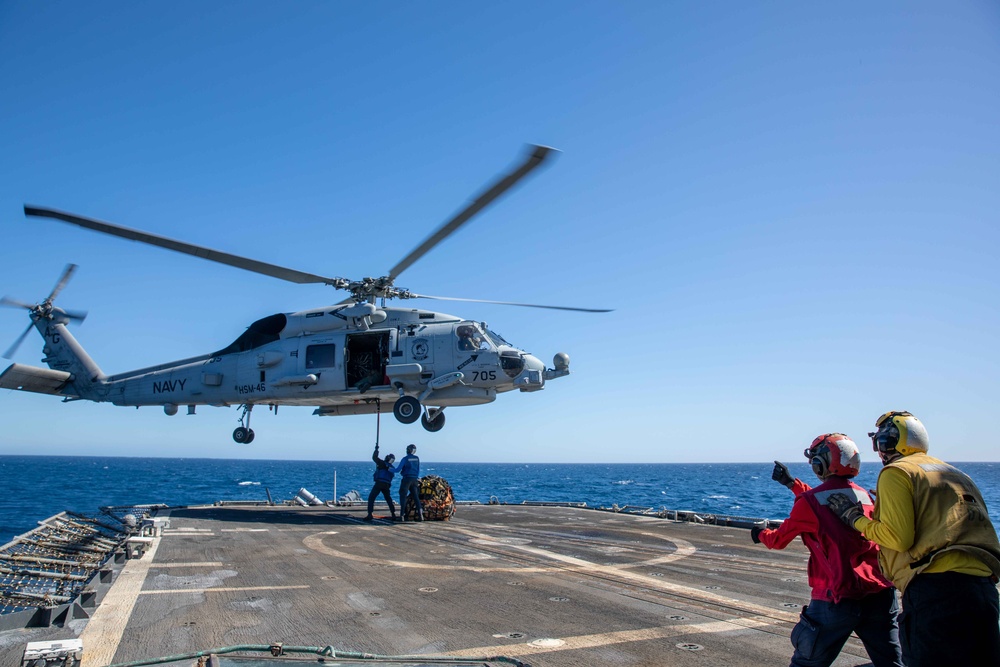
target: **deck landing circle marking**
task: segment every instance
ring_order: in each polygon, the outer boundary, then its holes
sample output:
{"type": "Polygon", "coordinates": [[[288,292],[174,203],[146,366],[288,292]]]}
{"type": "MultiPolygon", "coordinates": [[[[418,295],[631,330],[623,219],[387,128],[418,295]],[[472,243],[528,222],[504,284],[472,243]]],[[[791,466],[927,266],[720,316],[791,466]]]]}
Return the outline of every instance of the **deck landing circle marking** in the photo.
{"type": "Polygon", "coordinates": [[[515,538],[503,537],[501,538],[474,538],[470,540],[470,543],[489,546],[506,545],[526,545],[531,543],[531,540],[522,538],[515,538]]]}
{"type": "Polygon", "coordinates": [[[493,556],[488,554],[480,553],[468,553],[464,554],[454,554],[450,557],[462,560],[490,560],[496,558],[493,556]]]}
{"type": "Polygon", "coordinates": [[[372,558],[338,550],[327,546],[323,541],[324,537],[336,533],[331,531],[312,534],[303,539],[303,544],[313,551],[334,557],[366,563],[375,566],[391,566],[405,568],[413,568],[439,570],[465,570],[477,572],[515,572],[519,574],[548,572],[555,568],[550,566],[538,567],[485,567],[481,565],[436,564],[394,560],[382,558],[372,558]]]}
{"type": "MultiPolygon", "coordinates": [[[[587,560],[568,556],[561,556],[541,547],[522,544],[520,538],[498,538],[470,530],[455,528],[455,532],[470,536],[470,543],[477,543],[485,546],[489,543],[512,547],[547,558],[587,568],[608,568],[619,571],[665,564],[683,559],[697,552],[697,548],[688,541],[677,538],[666,538],[655,533],[643,532],[643,536],[656,538],[674,545],[676,551],[665,555],[635,562],[610,565],[599,565],[587,560]]],[[[303,545],[314,551],[339,558],[343,558],[371,564],[381,564],[398,567],[433,569],[456,569],[480,572],[502,572],[537,573],[551,571],[555,566],[544,565],[529,567],[488,567],[467,565],[422,563],[411,561],[401,561],[360,556],[328,547],[323,541],[325,536],[338,534],[338,531],[322,531],[303,538],[303,545]]],[[[496,558],[490,555],[477,556],[473,554],[465,554],[462,559],[496,558]]],[[[531,540],[523,540],[530,544],[531,540]]]]}

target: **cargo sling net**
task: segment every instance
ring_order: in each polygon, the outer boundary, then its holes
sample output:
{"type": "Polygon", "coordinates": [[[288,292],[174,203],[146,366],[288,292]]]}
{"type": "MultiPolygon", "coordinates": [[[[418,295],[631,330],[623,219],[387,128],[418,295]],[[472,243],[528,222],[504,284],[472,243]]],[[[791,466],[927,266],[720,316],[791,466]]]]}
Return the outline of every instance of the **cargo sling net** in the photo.
{"type": "MultiPolygon", "coordinates": [[[[428,475],[421,478],[419,488],[419,496],[424,520],[430,520],[445,521],[450,519],[455,512],[455,502],[451,487],[445,479],[435,475],[428,475]]],[[[411,497],[408,502],[404,512],[405,517],[409,520],[417,518],[417,509],[411,497]]]]}

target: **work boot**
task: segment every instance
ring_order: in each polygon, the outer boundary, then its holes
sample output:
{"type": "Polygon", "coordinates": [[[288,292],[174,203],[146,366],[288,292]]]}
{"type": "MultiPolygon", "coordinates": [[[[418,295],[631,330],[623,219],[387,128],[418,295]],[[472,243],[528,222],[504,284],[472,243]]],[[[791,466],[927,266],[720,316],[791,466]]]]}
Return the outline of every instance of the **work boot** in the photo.
{"type": "Polygon", "coordinates": [[[362,520],[366,522],[373,522],[373,516],[371,515],[365,516],[362,520]]]}

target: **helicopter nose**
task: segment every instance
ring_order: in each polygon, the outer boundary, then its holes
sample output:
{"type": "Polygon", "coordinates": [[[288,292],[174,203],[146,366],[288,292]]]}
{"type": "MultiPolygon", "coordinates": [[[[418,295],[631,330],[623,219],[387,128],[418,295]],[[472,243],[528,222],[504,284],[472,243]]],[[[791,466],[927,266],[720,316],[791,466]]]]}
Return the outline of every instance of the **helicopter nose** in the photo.
{"type": "Polygon", "coordinates": [[[526,370],[536,370],[545,371],[545,364],[539,359],[533,355],[527,353],[523,355],[525,362],[525,366],[526,370]]]}
{"type": "Polygon", "coordinates": [[[545,376],[545,364],[538,358],[530,354],[522,354],[524,365],[524,369],[516,379],[514,384],[523,392],[527,392],[536,391],[544,388],[545,376]]]}

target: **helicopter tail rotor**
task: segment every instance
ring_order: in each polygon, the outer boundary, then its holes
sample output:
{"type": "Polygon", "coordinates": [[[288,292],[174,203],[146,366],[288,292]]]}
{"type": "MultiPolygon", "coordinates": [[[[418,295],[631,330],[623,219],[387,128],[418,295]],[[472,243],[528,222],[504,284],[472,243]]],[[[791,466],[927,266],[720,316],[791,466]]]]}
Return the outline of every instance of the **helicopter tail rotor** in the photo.
{"type": "Polygon", "coordinates": [[[42,301],[36,304],[31,304],[5,296],[0,301],[1,306],[21,308],[29,311],[31,322],[25,330],[4,354],[4,358],[10,359],[25,339],[37,321],[41,319],[46,319],[64,323],[71,321],[83,321],[88,314],[84,311],[69,311],[53,306],[53,301],[65,287],[77,268],[76,264],[68,264],[50,294],[42,301]]]}

